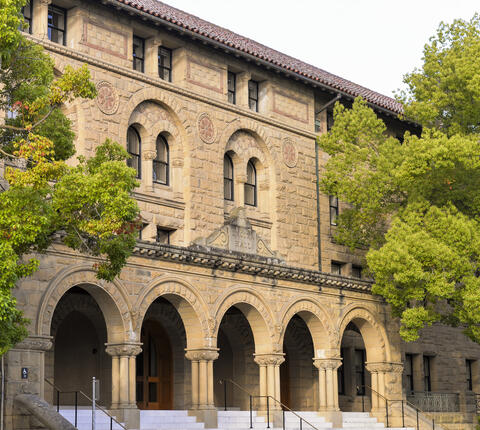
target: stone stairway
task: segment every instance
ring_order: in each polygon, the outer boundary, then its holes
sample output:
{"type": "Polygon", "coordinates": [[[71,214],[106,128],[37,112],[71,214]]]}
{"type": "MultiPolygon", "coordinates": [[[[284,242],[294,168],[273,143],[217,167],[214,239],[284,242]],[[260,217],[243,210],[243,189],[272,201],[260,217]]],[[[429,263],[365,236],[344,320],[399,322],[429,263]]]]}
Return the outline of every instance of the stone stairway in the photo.
{"type": "MultiPolygon", "coordinates": [[[[361,430],[366,430],[385,429],[385,425],[383,423],[379,423],[376,418],[371,417],[368,412],[342,412],[342,429],[361,430]]],[[[388,427],[389,430],[415,430],[412,428],[396,428],[388,427]]]]}
{"type": "MultiPolygon", "coordinates": [[[[92,430],[92,412],[90,407],[78,407],[77,414],[77,428],[80,430],[92,430]]],[[[95,414],[96,422],[96,430],[110,430],[112,427],[112,430],[123,430],[123,428],[114,421],[111,428],[110,425],[110,419],[103,411],[97,410],[95,414]]],[[[75,420],[75,411],[73,407],[60,408],[60,414],[65,418],[71,423],[74,424],[75,420]]]]}

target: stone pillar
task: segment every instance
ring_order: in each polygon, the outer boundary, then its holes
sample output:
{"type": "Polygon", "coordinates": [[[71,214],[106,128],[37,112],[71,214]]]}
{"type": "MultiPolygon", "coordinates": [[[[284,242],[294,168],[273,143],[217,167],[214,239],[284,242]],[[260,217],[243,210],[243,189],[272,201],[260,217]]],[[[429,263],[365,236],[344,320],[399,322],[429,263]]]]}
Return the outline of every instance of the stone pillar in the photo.
{"type": "Polygon", "coordinates": [[[42,39],[48,39],[48,7],[51,3],[51,0],[37,0],[33,2],[32,33],[35,37],[42,39]]]}
{"type": "Polygon", "coordinates": [[[341,358],[329,358],[327,359],[313,358],[314,366],[318,368],[319,372],[319,405],[320,411],[339,411],[338,394],[338,381],[337,370],[340,366],[342,362],[341,358]]]}
{"type": "MultiPolygon", "coordinates": [[[[270,409],[275,410],[281,409],[280,404],[280,374],[279,367],[285,360],[283,353],[272,353],[268,354],[255,354],[255,361],[260,367],[259,372],[260,382],[259,380],[260,396],[269,396],[269,405],[270,409]]],[[[261,407],[266,407],[266,402],[262,401],[260,403],[261,407]]]]}
{"type": "Polygon", "coordinates": [[[156,37],[151,37],[145,40],[145,73],[153,77],[159,78],[158,69],[158,47],[162,45],[162,41],[156,37]]]}
{"type": "Polygon", "coordinates": [[[385,409],[385,400],[396,399],[401,398],[402,392],[402,382],[403,364],[401,363],[383,362],[366,362],[366,370],[370,371],[371,377],[372,393],[371,397],[372,405],[372,412],[379,412],[383,413],[385,409]]]}
{"type": "Polygon", "coordinates": [[[247,180],[246,171],[246,165],[244,165],[245,169],[245,172],[238,172],[236,175],[234,187],[234,199],[237,204],[241,206],[244,206],[245,200],[245,196],[244,187],[247,180]]]}
{"type": "Polygon", "coordinates": [[[251,78],[251,74],[247,72],[236,73],[236,104],[241,107],[248,109],[248,82],[251,78]]]}
{"type": "Polygon", "coordinates": [[[149,192],[153,192],[153,160],[157,156],[156,149],[142,149],[142,155],[141,153],[142,161],[142,179],[141,183],[145,186],[145,191],[149,192]]]}

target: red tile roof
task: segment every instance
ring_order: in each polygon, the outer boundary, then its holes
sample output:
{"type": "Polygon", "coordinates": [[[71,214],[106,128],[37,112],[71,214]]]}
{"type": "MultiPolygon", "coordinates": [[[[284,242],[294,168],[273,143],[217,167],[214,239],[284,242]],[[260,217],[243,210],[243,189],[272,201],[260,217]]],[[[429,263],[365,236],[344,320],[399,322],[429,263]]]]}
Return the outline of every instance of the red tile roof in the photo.
{"type": "Polygon", "coordinates": [[[193,32],[229,47],[253,56],[289,71],[318,82],[334,91],[337,90],[354,97],[361,96],[368,102],[397,114],[402,113],[403,109],[401,104],[392,98],[381,94],[342,78],[263,45],[257,42],[199,18],[156,0],[113,0],[141,11],[193,32]]]}

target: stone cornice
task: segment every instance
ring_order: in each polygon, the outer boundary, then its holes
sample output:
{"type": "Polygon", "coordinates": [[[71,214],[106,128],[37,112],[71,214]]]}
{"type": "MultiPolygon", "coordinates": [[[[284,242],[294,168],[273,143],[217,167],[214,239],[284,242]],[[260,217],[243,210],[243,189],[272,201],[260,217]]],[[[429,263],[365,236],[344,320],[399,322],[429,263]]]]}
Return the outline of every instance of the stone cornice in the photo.
{"type": "Polygon", "coordinates": [[[240,115],[262,123],[270,125],[301,136],[309,139],[316,140],[317,136],[315,133],[291,126],[247,109],[225,102],[215,100],[194,92],[191,89],[187,90],[176,85],[163,80],[159,78],[155,78],[140,72],[107,62],[96,58],[87,54],[79,52],[66,46],[57,44],[49,41],[37,38],[24,32],[25,37],[42,46],[48,51],[62,55],[73,59],[79,61],[90,64],[109,71],[118,75],[125,76],[180,95],[192,99],[229,111],[236,115],[240,115]]]}
{"type": "Polygon", "coordinates": [[[296,282],[316,285],[320,288],[328,287],[365,293],[371,293],[371,282],[353,279],[329,274],[317,271],[294,267],[283,264],[277,259],[213,248],[194,245],[187,247],[181,247],[172,245],[158,244],[142,241],[137,241],[133,254],[140,257],[186,264],[233,272],[259,276],[274,279],[281,279],[296,282]]]}

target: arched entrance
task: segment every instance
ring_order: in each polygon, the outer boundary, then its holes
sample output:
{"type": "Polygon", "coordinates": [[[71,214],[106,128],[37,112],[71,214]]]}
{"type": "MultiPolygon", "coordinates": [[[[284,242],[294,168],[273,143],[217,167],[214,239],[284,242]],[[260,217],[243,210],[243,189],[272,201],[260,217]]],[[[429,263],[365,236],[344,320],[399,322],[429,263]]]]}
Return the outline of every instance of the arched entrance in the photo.
{"type": "Polygon", "coordinates": [[[318,408],[318,370],[313,366],[314,348],[313,341],[308,328],[304,320],[297,314],[292,317],[286,329],[283,344],[283,350],[285,354],[285,360],[280,367],[281,397],[281,402],[292,410],[300,411],[304,410],[314,410],[318,408]]]}
{"type": "Polygon", "coordinates": [[[137,406],[141,409],[186,409],[189,403],[190,391],[190,366],[185,358],[186,338],[185,328],[176,307],[169,301],[163,297],[159,297],[149,307],[144,318],[141,331],[142,352],[136,357],[136,396],[137,406]]]}

